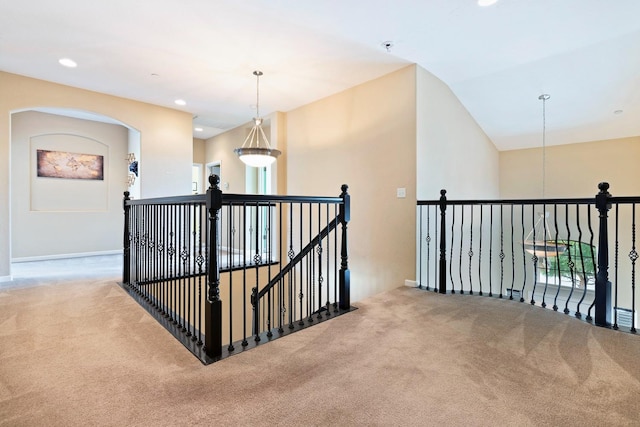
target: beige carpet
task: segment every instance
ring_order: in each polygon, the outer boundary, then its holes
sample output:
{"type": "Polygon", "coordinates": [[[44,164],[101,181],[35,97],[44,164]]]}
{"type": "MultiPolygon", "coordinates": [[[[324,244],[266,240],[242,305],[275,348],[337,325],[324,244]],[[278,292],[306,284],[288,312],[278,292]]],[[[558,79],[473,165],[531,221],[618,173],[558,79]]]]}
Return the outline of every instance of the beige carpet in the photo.
{"type": "Polygon", "coordinates": [[[100,280],[78,277],[59,284],[40,279],[40,284],[12,288],[0,287],[0,426],[189,426],[276,425],[289,426],[332,425],[402,426],[409,425],[640,425],[640,337],[593,327],[572,318],[529,305],[480,297],[438,294],[402,287],[357,303],[359,310],[205,367],[164,330],[116,284],[117,275],[100,280]]]}

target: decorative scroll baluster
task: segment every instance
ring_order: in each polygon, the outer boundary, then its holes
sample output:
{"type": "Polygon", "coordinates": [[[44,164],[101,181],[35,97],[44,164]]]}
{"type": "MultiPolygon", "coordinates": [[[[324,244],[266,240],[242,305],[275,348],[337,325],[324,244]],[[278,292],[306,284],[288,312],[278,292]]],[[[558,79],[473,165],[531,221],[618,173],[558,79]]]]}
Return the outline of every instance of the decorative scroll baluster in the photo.
{"type": "MultiPolygon", "coordinates": [[[[547,219],[546,203],[543,203],[543,213],[544,217],[543,226],[543,230],[544,252],[544,256],[545,280],[543,291],[542,301],[541,305],[544,309],[547,306],[546,301],[546,294],[548,286],[548,256],[547,241],[546,241],[549,231],[548,232],[547,222],[546,217],[547,219]]],[[[557,253],[557,241],[555,242],[556,248],[556,255],[557,253]]]]}
{"type": "Polygon", "coordinates": [[[587,291],[588,273],[585,268],[583,248],[582,239],[583,234],[581,228],[579,204],[576,204],[576,219],[578,231],[578,244],[581,267],[583,281],[582,285],[583,289],[582,295],[576,306],[575,317],[580,318],[583,316],[580,310],[580,307],[586,295],[587,291]]]}
{"type": "MultiPolygon", "coordinates": [[[[590,245],[591,257],[592,265],[596,266],[595,260],[594,247],[593,242],[594,244],[594,234],[592,226],[591,209],[587,209],[587,218],[590,235],[590,245]]],[[[586,320],[588,321],[592,321],[591,311],[595,305],[595,299],[594,299],[588,309],[586,320]]]]}
{"type": "Polygon", "coordinates": [[[436,272],[439,279],[439,293],[446,294],[446,205],[446,190],[441,190],[440,205],[440,228],[441,232],[440,237],[439,266],[439,268],[436,272]]]}
{"type": "MultiPolygon", "coordinates": [[[[535,299],[534,299],[537,282],[538,273],[537,266],[538,258],[535,252],[536,242],[536,227],[535,222],[536,224],[535,213],[535,203],[532,207],[532,217],[533,239],[534,252],[531,257],[533,264],[533,288],[532,288],[530,304],[535,306],[535,299]]],[[[543,240],[547,237],[543,236],[543,240]]]]}
{"type": "MultiPolygon", "coordinates": [[[[567,240],[569,244],[566,250],[568,258],[568,264],[570,271],[571,285],[571,289],[565,303],[564,313],[568,315],[570,311],[568,306],[573,294],[575,287],[575,263],[572,256],[571,251],[571,233],[569,223],[569,205],[565,203],[565,220],[567,232],[567,240]]],[[[560,269],[560,265],[558,265],[558,269],[560,269]]],[[[561,283],[558,285],[561,286],[561,283]]]]}
{"type": "MultiPolygon", "coordinates": [[[[289,289],[288,293],[289,299],[289,329],[294,329],[294,322],[295,306],[294,302],[295,288],[295,271],[292,271],[288,276],[288,283],[289,289]]],[[[296,253],[293,250],[293,204],[291,204],[289,211],[289,249],[287,255],[289,259],[289,263],[291,263],[296,253]]]]}
{"type": "MultiPolygon", "coordinates": [[[[561,289],[561,275],[559,258],[558,256],[557,269],[557,276],[558,284],[554,300],[553,310],[556,311],[558,310],[557,300],[561,289]]],[[[554,216],[555,238],[555,242],[556,252],[558,249],[558,244],[557,244],[559,237],[559,228],[557,220],[558,216],[557,211],[557,204],[554,204],[554,216]]]]}

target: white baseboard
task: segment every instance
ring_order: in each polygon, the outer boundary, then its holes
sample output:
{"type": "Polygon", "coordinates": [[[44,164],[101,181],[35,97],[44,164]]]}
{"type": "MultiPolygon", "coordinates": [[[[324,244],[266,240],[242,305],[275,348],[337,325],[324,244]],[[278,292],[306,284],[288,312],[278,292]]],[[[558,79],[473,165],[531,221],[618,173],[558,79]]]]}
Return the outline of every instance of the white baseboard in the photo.
{"type": "Polygon", "coordinates": [[[122,250],[112,250],[110,251],[86,252],[82,253],[60,254],[29,257],[12,258],[11,261],[12,263],[16,263],[38,261],[43,261],[61,259],[88,257],[96,256],[115,255],[122,254],[122,250]]]}
{"type": "Polygon", "coordinates": [[[416,287],[418,286],[418,282],[414,280],[411,280],[405,279],[405,286],[412,287],[416,287]]]}
{"type": "Polygon", "coordinates": [[[12,280],[12,276],[0,276],[0,283],[5,282],[13,281],[12,280]]]}

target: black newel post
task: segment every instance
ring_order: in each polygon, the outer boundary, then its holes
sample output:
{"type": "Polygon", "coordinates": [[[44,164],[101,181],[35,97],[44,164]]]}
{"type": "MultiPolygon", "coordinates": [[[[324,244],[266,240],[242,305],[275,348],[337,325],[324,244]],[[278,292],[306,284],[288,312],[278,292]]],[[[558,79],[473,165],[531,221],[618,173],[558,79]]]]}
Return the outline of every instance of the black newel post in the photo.
{"type": "Polygon", "coordinates": [[[610,200],[611,196],[608,191],[609,187],[609,183],[603,182],[598,185],[600,191],[596,196],[596,207],[599,212],[599,233],[597,271],[595,289],[595,324],[599,326],[611,327],[611,284],[608,280],[608,267],[609,263],[608,252],[608,226],[607,222],[608,212],[611,207],[610,200]]]}
{"type": "Polygon", "coordinates": [[[130,231],[129,215],[130,207],[127,202],[130,200],[130,192],[126,191],[124,193],[123,207],[124,215],[123,251],[123,275],[122,279],[124,284],[130,284],[130,231]]]}
{"type": "Polygon", "coordinates": [[[442,189],[440,192],[441,195],[440,200],[440,213],[441,217],[440,226],[440,246],[439,269],[439,293],[446,294],[446,219],[445,215],[446,211],[446,190],[442,189]]]}
{"type": "Polygon", "coordinates": [[[220,299],[220,292],[219,288],[220,280],[220,275],[218,261],[218,229],[219,211],[222,206],[222,193],[219,187],[219,177],[216,175],[210,175],[209,180],[210,186],[207,191],[207,209],[209,216],[210,228],[208,254],[207,299],[205,303],[205,351],[208,356],[214,358],[220,357],[222,353],[222,303],[220,299]]]}
{"type": "Polygon", "coordinates": [[[347,234],[347,225],[350,220],[350,195],[347,193],[348,187],[345,183],[341,187],[342,192],[340,196],[343,200],[343,202],[340,206],[340,219],[342,227],[341,252],[341,266],[339,274],[339,308],[343,310],[350,310],[350,272],[348,268],[347,234]]]}

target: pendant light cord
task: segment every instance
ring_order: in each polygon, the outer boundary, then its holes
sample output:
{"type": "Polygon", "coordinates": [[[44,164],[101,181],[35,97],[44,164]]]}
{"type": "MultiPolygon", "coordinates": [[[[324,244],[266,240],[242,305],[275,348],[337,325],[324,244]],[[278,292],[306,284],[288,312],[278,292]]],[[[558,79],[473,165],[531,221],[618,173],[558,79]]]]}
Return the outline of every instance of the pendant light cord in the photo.
{"type": "Polygon", "coordinates": [[[257,82],[256,85],[256,118],[260,118],[259,107],[259,79],[260,77],[263,73],[260,71],[254,71],[253,73],[256,77],[257,82]]]}
{"type": "Polygon", "coordinates": [[[551,97],[547,94],[541,94],[538,99],[543,101],[543,106],[542,111],[543,121],[542,144],[542,198],[545,199],[546,175],[546,101],[551,97]]]}

